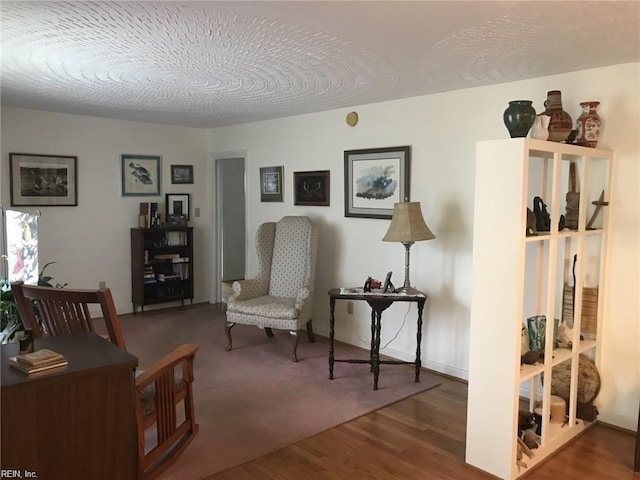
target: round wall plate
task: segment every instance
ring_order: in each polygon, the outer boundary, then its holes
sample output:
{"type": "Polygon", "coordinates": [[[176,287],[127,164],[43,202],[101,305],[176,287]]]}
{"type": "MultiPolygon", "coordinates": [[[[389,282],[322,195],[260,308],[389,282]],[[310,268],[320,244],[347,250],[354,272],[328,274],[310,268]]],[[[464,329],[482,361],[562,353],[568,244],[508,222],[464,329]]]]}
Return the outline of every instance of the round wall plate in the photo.
{"type": "Polygon", "coordinates": [[[359,118],[357,113],[354,111],[347,113],[346,119],[346,123],[350,126],[355,126],[358,122],[359,118]]]}

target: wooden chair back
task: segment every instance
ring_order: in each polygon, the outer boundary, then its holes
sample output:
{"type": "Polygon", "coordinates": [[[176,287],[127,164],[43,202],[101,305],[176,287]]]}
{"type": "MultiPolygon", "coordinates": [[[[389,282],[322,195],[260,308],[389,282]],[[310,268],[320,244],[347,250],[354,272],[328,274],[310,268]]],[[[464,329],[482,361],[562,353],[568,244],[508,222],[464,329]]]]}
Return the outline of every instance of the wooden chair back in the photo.
{"type": "Polygon", "coordinates": [[[110,289],[94,290],[87,290],[46,287],[27,285],[22,282],[14,282],[11,288],[24,325],[27,330],[31,330],[35,338],[39,338],[44,335],[55,336],[87,331],[95,332],[94,320],[90,312],[89,304],[98,304],[101,309],[100,314],[103,318],[108,335],[110,341],[126,351],[126,346],[117,314],[110,289]]]}

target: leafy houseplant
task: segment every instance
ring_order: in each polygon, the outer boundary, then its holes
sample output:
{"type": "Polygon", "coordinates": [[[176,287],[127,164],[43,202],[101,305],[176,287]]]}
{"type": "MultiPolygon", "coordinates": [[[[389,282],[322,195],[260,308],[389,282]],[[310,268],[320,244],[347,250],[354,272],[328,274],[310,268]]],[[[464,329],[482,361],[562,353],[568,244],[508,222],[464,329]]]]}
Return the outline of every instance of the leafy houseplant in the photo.
{"type": "MultiPolygon", "coordinates": [[[[5,279],[0,279],[0,343],[4,344],[14,340],[17,333],[26,331],[19,314],[9,281],[5,279]]],[[[52,284],[53,277],[44,274],[48,266],[58,262],[47,262],[39,272],[38,285],[43,286],[59,288],[64,288],[67,284],[52,284]]]]}

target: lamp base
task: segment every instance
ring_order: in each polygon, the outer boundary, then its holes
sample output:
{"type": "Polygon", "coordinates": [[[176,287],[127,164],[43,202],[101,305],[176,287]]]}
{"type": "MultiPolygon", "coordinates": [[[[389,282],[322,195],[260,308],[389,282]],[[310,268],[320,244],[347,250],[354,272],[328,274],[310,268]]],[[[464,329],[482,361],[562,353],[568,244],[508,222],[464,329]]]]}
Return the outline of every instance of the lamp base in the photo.
{"type": "Polygon", "coordinates": [[[424,293],[411,286],[404,286],[396,289],[395,292],[396,293],[415,296],[420,295],[424,295],[424,293]]]}

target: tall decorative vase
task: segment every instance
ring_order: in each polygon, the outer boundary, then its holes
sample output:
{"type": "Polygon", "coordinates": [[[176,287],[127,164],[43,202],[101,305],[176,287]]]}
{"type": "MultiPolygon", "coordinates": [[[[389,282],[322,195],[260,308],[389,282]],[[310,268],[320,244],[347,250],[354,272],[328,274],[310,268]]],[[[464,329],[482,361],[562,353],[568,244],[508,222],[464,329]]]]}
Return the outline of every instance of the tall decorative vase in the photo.
{"type": "Polygon", "coordinates": [[[582,112],[576,123],[577,134],[576,137],[576,143],[579,145],[595,148],[597,144],[600,135],[602,123],[601,119],[596,111],[596,109],[600,102],[594,101],[581,102],[582,112]]]}
{"type": "Polygon", "coordinates": [[[536,116],[536,112],[532,105],[532,101],[528,100],[516,100],[514,101],[508,101],[509,105],[503,114],[503,121],[510,134],[511,138],[521,137],[525,137],[534,123],[536,116]]]}
{"type": "Polygon", "coordinates": [[[543,103],[546,109],[542,114],[550,116],[549,127],[548,129],[549,133],[548,141],[561,142],[567,138],[573,127],[573,122],[571,116],[563,110],[562,106],[561,91],[557,90],[547,92],[547,100],[543,103]]]}

